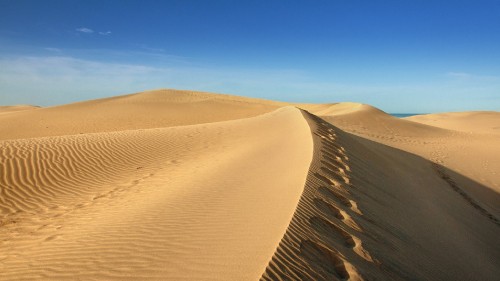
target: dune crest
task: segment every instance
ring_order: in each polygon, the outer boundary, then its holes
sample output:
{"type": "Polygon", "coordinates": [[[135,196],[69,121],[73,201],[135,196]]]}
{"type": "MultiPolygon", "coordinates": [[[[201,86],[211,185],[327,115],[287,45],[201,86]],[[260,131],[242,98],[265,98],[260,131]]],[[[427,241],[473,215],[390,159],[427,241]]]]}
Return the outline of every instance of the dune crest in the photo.
{"type": "Polygon", "coordinates": [[[233,96],[181,90],[162,89],[158,90],[81,102],[58,106],[42,108],[34,110],[14,112],[0,116],[0,139],[12,139],[67,135],[142,129],[190,125],[223,121],[252,117],[265,113],[270,112],[287,105],[283,103],[233,96]]]}
{"type": "Polygon", "coordinates": [[[312,145],[308,126],[298,109],[287,107],[258,117],[210,124],[180,127],[13,140],[0,142],[2,156],[2,199],[0,203],[1,223],[0,279],[19,279],[30,280],[75,278],[117,280],[132,279],[209,280],[255,280],[260,276],[287,227],[303,188],[312,152],[312,145]]]}
{"type": "MultiPolygon", "coordinates": [[[[497,215],[487,214],[448,186],[450,182],[434,171],[431,162],[417,156],[346,133],[312,114],[304,113],[313,133],[314,145],[314,154],[304,190],[291,223],[276,252],[260,280],[447,280],[468,279],[494,280],[500,272],[497,263],[500,247],[497,242],[500,229],[497,215]],[[474,259],[462,259],[465,254],[474,259]]],[[[490,192],[489,196],[499,203],[500,197],[490,192]]],[[[443,167],[441,173],[452,173],[443,167]]]]}
{"type": "Polygon", "coordinates": [[[191,91],[159,90],[53,107],[0,112],[0,280],[272,280],[496,280],[500,273],[500,222],[500,157],[499,136],[490,125],[469,131],[479,121],[497,122],[497,114],[452,114],[443,121],[430,122],[427,116],[399,120],[372,106],[357,103],[295,104],[191,91]],[[460,124],[464,118],[471,121],[460,130],[448,124],[460,124]]]}

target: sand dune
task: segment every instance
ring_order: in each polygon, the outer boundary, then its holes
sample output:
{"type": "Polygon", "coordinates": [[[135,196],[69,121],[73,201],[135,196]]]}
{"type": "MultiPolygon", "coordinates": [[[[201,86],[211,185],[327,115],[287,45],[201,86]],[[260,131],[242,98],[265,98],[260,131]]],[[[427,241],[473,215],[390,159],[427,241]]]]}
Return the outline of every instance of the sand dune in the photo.
{"type": "Polygon", "coordinates": [[[76,103],[67,105],[43,108],[33,111],[23,111],[0,116],[0,139],[32,138],[46,136],[54,136],[140,129],[166,127],[223,121],[255,116],[272,111],[287,104],[269,101],[225,95],[217,95],[200,92],[173,90],[158,90],[76,103]]]}
{"type": "Polygon", "coordinates": [[[2,168],[2,256],[3,264],[0,277],[30,279],[48,278],[53,279],[73,277],[111,280],[153,278],[177,280],[213,280],[258,279],[284,233],[301,193],[309,165],[312,148],[308,126],[297,109],[289,107],[251,119],[175,128],[140,130],[8,141],[2,143],[4,164],[2,168]]]}
{"type": "MultiPolygon", "coordinates": [[[[312,110],[311,112],[336,125],[358,134],[371,137],[377,139],[384,139],[397,138],[407,142],[416,142],[416,138],[442,137],[451,133],[446,130],[440,129],[422,124],[408,121],[394,117],[370,105],[353,103],[341,103],[332,106],[326,111],[318,111],[312,110]]],[[[310,110],[306,105],[305,109],[310,110]]]]}
{"type": "Polygon", "coordinates": [[[463,113],[445,114],[447,126],[430,122],[422,123],[409,120],[428,120],[441,115],[423,115],[402,119],[396,118],[370,106],[365,105],[347,114],[333,114],[321,116],[326,120],[348,132],[377,142],[421,156],[435,164],[444,166],[459,174],[466,176],[470,180],[456,179],[467,193],[478,200],[483,202],[488,210],[500,217],[500,206],[495,196],[489,196],[489,191],[481,187],[482,185],[500,194],[500,172],[498,172],[500,165],[500,137],[493,128],[500,123],[500,114],[491,112],[481,113],[463,113]],[[471,132],[471,127],[477,126],[478,132],[471,132]],[[457,131],[462,121],[465,127],[457,131]],[[476,116],[470,118],[466,122],[467,116],[476,116]],[[482,127],[478,124],[487,124],[482,127]]]}
{"type": "Polygon", "coordinates": [[[6,113],[10,113],[20,111],[28,110],[39,109],[40,107],[28,105],[17,105],[13,106],[0,106],[0,114],[6,113]]]}
{"type": "Polygon", "coordinates": [[[406,280],[496,280],[500,273],[500,219],[499,137],[495,130],[498,114],[468,113],[447,115],[441,119],[431,115],[399,120],[369,105],[353,103],[323,104],[294,104],[190,91],[160,90],[54,107],[0,113],[0,280],[406,280]]]}
{"type": "Polygon", "coordinates": [[[500,247],[498,237],[500,222],[467,205],[467,201],[450,189],[447,182],[436,176],[432,166],[425,159],[345,133],[314,115],[306,115],[313,131],[315,151],[304,191],[289,229],[263,277],[264,280],[329,280],[342,279],[357,280],[361,279],[374,280],[495,280],[499,273],[498,258],[500,247]]]}
{"type": "Polygon", "coordinates": [[[481,112],[458,112],[450,113],[430,114],[414,116],[406,118],[404,119],[428,125],[447,129],[473,133],[500,134],[500,112],[490,112],[485,111],[481,112]]]}

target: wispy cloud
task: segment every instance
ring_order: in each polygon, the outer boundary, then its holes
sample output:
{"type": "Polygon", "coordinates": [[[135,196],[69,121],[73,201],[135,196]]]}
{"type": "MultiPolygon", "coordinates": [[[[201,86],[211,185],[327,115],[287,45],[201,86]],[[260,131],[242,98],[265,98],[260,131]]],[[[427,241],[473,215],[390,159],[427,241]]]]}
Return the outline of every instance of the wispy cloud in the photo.
{"type": "Polygon", "coordinates": [[[144,46],[140,48],[147,51],[156,52],[163,52],[166,50],[162,48],[153,48],[144,46]]]}
{"type": "Polygon", "coordinates": [[[0,104],[16,104],[25,103],[41,105],[49,105],[65,103],[139,91],[146,89],[167,87],[170,75],[170,69],[152,67],[145,65],[141,65],[101,62],[62,56],[32,57],[31,56],[0,58],[0,104]]]}
{"type": "Polygon", "coordinates": [[[152,47],[145,44],[134,44],[133,46],[146,51],[151,52],[160,53],[165,52],[165,49],[156,47],[152,47]]]}
{"type": "Polygon", "coordinates": [[[167,63],[157,66],[142,64],[130,64],[96,61],[65,56],[54,56],[36,57],[22,56],[16,57],[0,58],[0,93],[6,93],[0,97],[0,104],[13,104],[28,103],[42,105],[49,105],[66,103],[140,91],[158,88],[172,88],[202,90],[243,95],[281,99],[279,95],[291,89],[283,86],[292,81],[300,81],[302,73],[285,70],[253,71],[233,69],[218,69],[208,66],[200,67],[177,62],[167,63]]]}
{"type": "Polygon", "coordinates": [[[90,29],[91,28],[82,27],[81,28],[77,28],[76,31],[83,33],[88,33],[86,34],[94,33],[94,30],[90,29]]]}
{"type": "Polygon", "coordinates": [[[43,49],[50,52],[59,53],[62,51],[62,50],[58,48],[48,47],[47,47],[43,49]]]}
{"type": "Polygon", "coordinates": [[[107,36],[111,34],[112,32],[108,30],[109,31],[95,31],[92,29],[85,27],[81,27],[76,29],[77,32],[89,34],[96,33],[103,36],[107,36]]]}
{"type": "Polygon", "coordinates": [[[463,72],[449,72],[445,74],[447,76],[455,79],[467,81],[498,81],[500,80],[500,76],[490,75],[481,75],[463,72]]]}
{"type": "MultiPolygon", "coordinates": [[[[375,85],[368,83],[341,83],[335,79],[321,80],[307,72],[299,69],[254,69],[228,68],[212,65],[199,65],[191,60],[181,62],[166,55],[133,52],[127,55],[135,57],[142,56],[138,63],[122,63],[84,59],[56,54],[49,56],[18,56],[0,57],[0,104],[22,104],[53,105],[141,91],[158,88],[168,88],[189,89],[225,93],[287,101],[320,102],[354,101],[371,104],[391,112],[434,112],[443,110],[442,104],[446,104],[446,110],[469,110],[473,108],[498,110],[498,89],[500,89],[500,80],[466,80],[444,79],[438,83],[407,85],[375,85]],[[429,100],[437,101],[429,104],[429,100]]],[[[476,77],[478,76],[454,71],[449,77],[476,77]]],[[[127,53],[110,57],[117,59],[126,57],[127,53]]]]}
{"type": "Polygon", "coordinates": [[[468,79],[472,77],[473,75],[468,73],[460,72],[448,72],[446,75],[449,77],[463,79],[468,79]]]}
{"type": "Polygon", "coordinates": [[[16,93],[16,95],[8,96],[10,100],[0,100],[0,104],[25,103],[29,102],[41,105],[66,103],[76,101],[159,88],[172,88],[202,90],[280,100],[310,102],[321,100],[329,101],[348,100],[356,100],[364,93],[373,91],[373,88],[332,83],[321,83],[300,70],[288,69],[268,69],[250,70],[229,68],[225,69],[212,66],[196,66],[184,63],[166,63],[161,66],[155,66],[143,64],[126,64],[107,62],[101,62],[64,56],[52,56],[48,57],[23,57],[0,59],[0,93],[16,93]],[[22,95],[26,96],[25,100],[14,102],[14,98],[19,100],[22,95]]]}

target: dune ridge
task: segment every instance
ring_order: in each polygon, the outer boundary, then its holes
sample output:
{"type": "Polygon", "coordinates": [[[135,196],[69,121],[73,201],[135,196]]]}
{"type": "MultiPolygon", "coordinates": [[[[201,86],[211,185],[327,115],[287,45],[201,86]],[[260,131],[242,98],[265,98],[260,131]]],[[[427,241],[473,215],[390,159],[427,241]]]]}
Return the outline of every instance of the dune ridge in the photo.
{"type": "Polygon", "coordinates": [[[308,126],[298,109],[287,107],[254,118],[179,127],[1,141],[2,175],[0,182],[2,188],[0,240],[0,279],[40,280],[91,279],[119,280],[132,279],[211,280],[257,280],[284,233],[302,191],[312,152],[312,146],[308,126]]]}
{"type": "MultiPolygon", "coordinates": [[[[499,226],[494,216],[486,214],[460,196],[449,186],[450,181],[442,176],[452,172],[442,166],[442,174],[435,173],[433,163],[417,156],[346,133],[317,116],[304,112],[314,137],[314,156],[303,193],[291,223],[276,252],[260,280],[446,280],[468,279],[495,280],[500,270],[497,264],[500,248],[498,242],[499,226]],[[475,258],[463,259],[464,255],[475,258]]],[[[499,195],[489,194],[498,203],[499,195]]]]}
{"type": "Polygon", "coordinates": [[[260,280],[330,280],[335,279],[362,280],[358,267],[367,267],[376,266],[376,262],[363,247],[362,242],[356,235],[363,231],[356,222],[362,214],[352,197],[349,190],[353,188],[350,182],[350,170],[349,158],[345,153],[345,149],[339,140],[338,130],[326,122],[304,111],[312,131],[315,145],[315,153],[303,193],[289,227],[269,265],[260,280]]]}
{"type": "MultiPolygon", "coordinates": [[[[500,273],[500,231],[499,158],[498,135],[487,126],[476,132],[394,118],[374,107],[360,103],[294,104],[207,93],[165,89],[47,108],[8,112],[0,115],[0,280],[257,280],[496,280],[500,273]]],[[[496,114],[487,114],[475,120],[497,122],[496,114]]]]}

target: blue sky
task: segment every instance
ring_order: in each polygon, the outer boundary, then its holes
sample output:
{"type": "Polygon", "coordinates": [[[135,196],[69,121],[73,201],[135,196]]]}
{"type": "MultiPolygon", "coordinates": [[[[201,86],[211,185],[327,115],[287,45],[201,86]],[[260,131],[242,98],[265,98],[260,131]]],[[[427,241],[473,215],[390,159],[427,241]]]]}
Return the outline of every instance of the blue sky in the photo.
{"type": "Polygon", "coordinates": [[[492,0],[461,1],[417,0],[371,1],[367,0],[315,1],[188,1],[42,1],[0,0],[0,105],[31,104],[47,106],[159,88],[191,89],[295,102],[329,102],[352,101],[371,104],[389,112],[428,112],[474,110],[500,110],[500,1],[492,0]]]}

